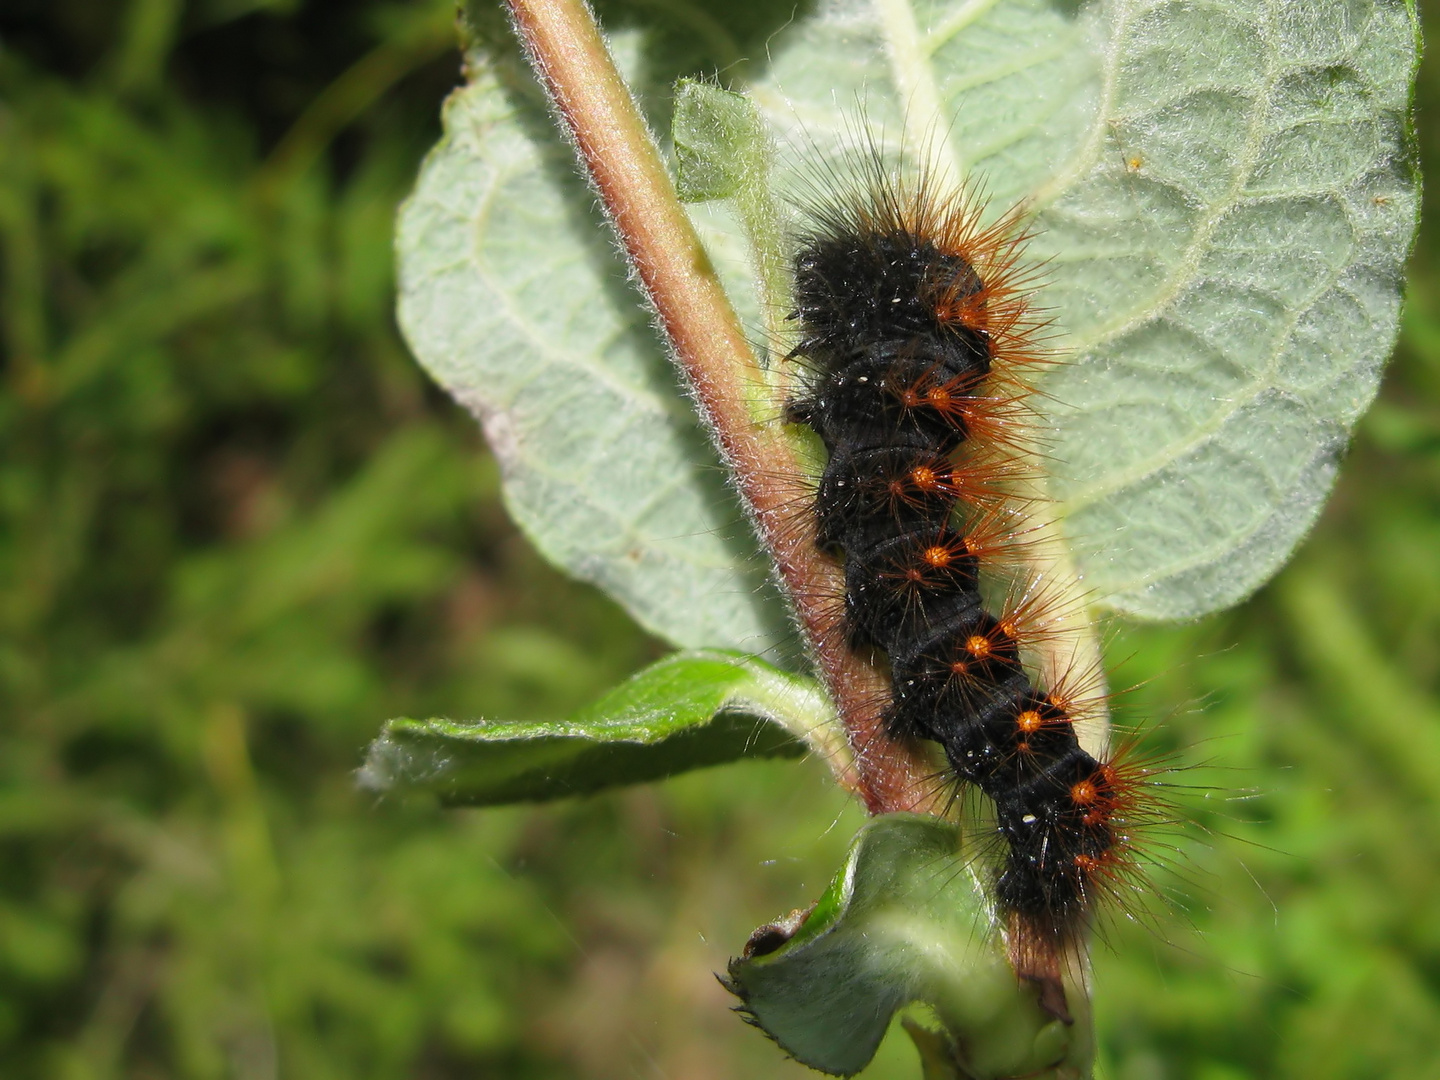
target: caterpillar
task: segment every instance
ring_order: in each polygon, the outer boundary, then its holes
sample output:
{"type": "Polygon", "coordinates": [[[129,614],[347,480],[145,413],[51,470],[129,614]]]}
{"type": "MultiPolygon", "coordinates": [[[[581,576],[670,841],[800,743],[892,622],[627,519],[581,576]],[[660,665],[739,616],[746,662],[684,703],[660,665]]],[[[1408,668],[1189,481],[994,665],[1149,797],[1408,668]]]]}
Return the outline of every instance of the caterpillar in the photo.
{"type": "Polygon", "coordinates": [[[1032,581],[993,611],[982,594],[982,577],[1003,568],[1025,544],[1026,500],[1013,493],[1022,472],[1032,367],[1052,361],[1040,341],[1044,325],[1031,303],[1035,277],[1022,260],[1026,235],[1016,212],[982,225],[980,203],[963,190],[948,195],[923,171],[908,179],[872,154],[859,179],[804,202],[807,221],[793,257],[793,315],[799,339],[789,354],[810,372],[786,405],[789,420],[811,427],[829,454],[813,498],[819,546],[844,561],[844,618],[852,647],[875,649],[889,660],[893,689],[886,720],[893,735],[933,740],[942,748],[953,782],[980,790],[993,804],[993,839],[999,853],[989,886],[1017,974],[1040,983],[1046,1008],[1068,1020],[1057,967],[1087,925],[1096,901],[1134,873],[1132,829],[1153,811],[1144,788],[1149,770],[1120,753],[1097,756],[1080,744],[1075,722],[1085,703],[1061,678],[1048,687],[1026,667],[1025,654],[1044,633],[1045,602],[1032,581]]]}

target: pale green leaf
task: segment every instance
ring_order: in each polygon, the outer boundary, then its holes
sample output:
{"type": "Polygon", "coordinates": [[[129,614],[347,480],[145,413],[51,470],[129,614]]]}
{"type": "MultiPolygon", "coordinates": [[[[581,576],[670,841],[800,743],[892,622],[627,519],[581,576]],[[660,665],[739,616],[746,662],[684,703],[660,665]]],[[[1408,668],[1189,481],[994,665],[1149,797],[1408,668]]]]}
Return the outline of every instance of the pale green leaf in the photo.
{"type": "Polygon", "coordinates": [[[684,647],[710,646],[773,654],[794,643],[793,631],[723,470],[684,395],[590,194],[576,177],[572,151],[555,134],[542,105],[506,90],[495,69],[482,69],[471,85],[453,95],[445,107],[445,136],[430,156],[399,220],[399,319],[411,348],[435,378],[479,417],[503,469],[505,498],[512,516],[549,560],[617,597],[646,628],[684,647]]]}
{"type": "Polygon", "coordinates": [[[1407,113],[1418,50],[1416,13],[1404,0],[1177,0],[1171,2],[1014,0],[918,3],[839,4],[774,43],[772,72],[754,96],[794,143],[823,153],[855,139],[831,102],[862,100],[875,142],[931,147],[942,168],[977,179],[999,208],[1024,200],[1036,216],[1033,252],[1050,270],[1040,302],[1054,311],[1064,362],[1046,380],[1052,489],[1087,587],[1098,604],[1135,617],[1169,619],[1197,616],[1232,604],[1259,586],[1282,564],[1318,515],[1354,423],[1371,401],[1397,333],[1403,269],[1419,207],[1407,113]]]}
{"type": "MultiPolygon", "coordinates": [[[[814,157],[854,143],[859,122],[883,145],[934,149],[939,169],[981,181],[997,208],[1023,199],[1036,215],[1034,253],[1050,270],[1040,302],[1053,311],[1066,362],[1048,377],[1051,486],[1091,597],[1116,611],[1148,618],[1187,618],[1234,603],[1280,566],[1317,515],[1354,422],[1370,401],[1396,333],[1402,275],[1418,208],[1406,113],[1417,52],[1415,12],[1402,0],[934,0],[848,0],[800,17],[767,44],[768,66],[749,89],[785,145],[773,171],[783,191],[814,157]]],[[[548,121],[486,69],[448,105],[445,132],[400,219],[401,322],[416,353],[441,382],[480,416],[505,468],[507,497],[518,522],[553,561],[615,595],[645,626],[678,643],[774,651],[790,634],[734,501],[683,400],[607,235],[548,121]]],[[[693,215],[759,344],[770,343],[776,291],[755,286],[744,230],[728,208],[707,203],[693,215]]]]}
{"type": "Polygon", "coordinates": [[[809,748],[828,757],[847,753],[843,735],[838,734],[830,706],[811,679],[788,674],[743,654],[705,651],[673,654],[642,671],[566,722],[392,720],[372,746],[359,780],[366,788],[383,793],[429,792],[452,804],[485,805],[563,797],[649,780],[746,757],[799,756],[809,748]]]}

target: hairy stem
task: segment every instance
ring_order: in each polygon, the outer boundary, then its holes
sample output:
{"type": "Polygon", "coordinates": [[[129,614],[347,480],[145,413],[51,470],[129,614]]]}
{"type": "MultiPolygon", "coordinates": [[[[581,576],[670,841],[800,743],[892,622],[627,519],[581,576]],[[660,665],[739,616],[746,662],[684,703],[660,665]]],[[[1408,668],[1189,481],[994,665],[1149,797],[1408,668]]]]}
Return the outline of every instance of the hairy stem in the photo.
{"type": "Polygon", "coordinates": [[[777,423],[758,420],[751,400],[767,386],[741,326],[680,203],[654,141],[617,71],[584,0],[508,0],[515,27],[589,178],[605,208],[725,461],[776,565],[818,669],[845,726],[854,762],[841,770],[840,781],[857,793],[871,812],[938,809],[929,763],[918,747],[888,738],[881,715],[888,693],[884,675],[846,647],[840,603],[843,587],[839,567],[817,550],[810,516],[794,513],[807,497],[799,466],[777,423]]]}

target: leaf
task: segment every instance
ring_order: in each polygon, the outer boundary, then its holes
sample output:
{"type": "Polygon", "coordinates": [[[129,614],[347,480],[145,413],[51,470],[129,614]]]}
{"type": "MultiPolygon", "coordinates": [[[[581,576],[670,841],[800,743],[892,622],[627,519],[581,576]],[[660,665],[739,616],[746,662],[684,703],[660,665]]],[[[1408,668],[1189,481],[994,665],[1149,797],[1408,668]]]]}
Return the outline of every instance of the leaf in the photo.
{"type": "Polygon", "coordinates": [[[371,747],[359,782],[377,792],[427,791],[450,804],[486,805],[564,797],[665,777],[684,771],[750,757],[800,756],[809,748],[828,756],[848,754],[829,707],[814,683],[744,655],[709,651],[673,654],[642,671],[567,722],[459,722],[441,719],[392,719],[371,747]]]}
{"type": "Polygon", "coordinates": [[[1089,3],[1015,2],[841,6],[776,41],[770,79],[754,91],[758,103],[800,143],[827,152],[850,138],[827,104],[848,71],[873,126],[900,133],[912,148],[934,141],[943,167],[978,178],[1001,208],[1024,199],[1035,213],[1034,255],[1049,261],[1042,303],[1053,309],[1065,358],[1042,387],[1058,403],[1049,407],[1052,487],[1086,585],[1099,603],[1123,614],[1153,619],[1187,619],[1234,604],[1271,576],[1315,521],[1354,423],[1372,399],[1397,333],[1404,265],[1418,218],[1417,182],[1407,116],[1418,50],[1416,13],[1404,0],[1235,0],[1089,3]],[[946,138],[929,139],[936,111],[946,138]]]}
{"type": "MultiPolygon", "coordinates": [[[[742,999],[744,1011],[784,1049],[807,1066],[837,1075],[853,1075],[870,1061],[896,1011],[913,1001],[930,1006],[965,1077],[1087,1076],[1092,1043],[1087,1012],[1068,1025],[1041,1009],[1035,989],[1017,983],[982,891],[961,861],[959,828],[926,815],[894,814],[870,820],[856,835],[844,866],[812,911],[755,932],[745,955],[730,962],[727,986],[742,999]]],[[[1073,993],[1071,1005],[1084,1005],[1083,994],[1073,993]]]]}
{"type": "Polygon", "coordinates": [[[429,157],[398,221],[399,320],[412,350],[434,377],[479,418],[502,467],[507,508],[532,541],[555,564],[611,593],[647,629],[683,647],[717,647],[780,655],[793,645],[793,630],[718,459],[680,387],[590,195],[576,178],[572,150],[557,137],[541,105],[505,88],[497,67],[488,67],[446,103],[444,137],[429,157]]]}
{"type": "Polygon", "coordinates": [[[1055,484],[1077,538],[1121,536],[1085,559],[1093,583],[1117,609],[1152,618],[1186,618],[1231,604],[1264,583],[1311,526],[1328,493],[1352,426],[1370,403],[1397,333],[1404,266],[1416,223],[1417,191],[1407,134],[1407,107],[1417,54],[1414,17],[1400,2],[1363,5],[1306,3],[1285,6],[1277,19],[1259,20],[1238,5],[1219,11],[1174,6],[1140,17],[1125,31],[1146,46],[1118,68],[1106,106],[1115,139],[1137,170],[1094,163],[1041,217],[1053,236],[1091,251],[1090,273],[1072,275],[1068,323],[1081,358],[1046,386],[1074,411],[1060,414],[1056,458],[1066,463],[1055,484]],[[1152,209],[1177,225],[1168,236],[1150,233],[1127,254],[1097,252],[1101,236],[1152,209]],[[1218,66],[1181,62],[1207,44],[1230,58],[1218,66]],[[1163,85],[1153,75],[1161,65],[1175,72],[1163,85]]]}
{"type": "MultiPolygon", "coordinates": [[[[937,147],[938,168],[982,181],[997,208],[1027,199],[1040,234],[1031,250],[1050,270],[1041,301],[1053,310],[1068,360],[1048,379],[1052,488],[1091,596],[1116,611],[1145,618],[1190,618],[1238,601],[1275,571],[1316,518],[1352,425],[1370,401],[1396,333],[1402,274],[1419,203],[1406,117],[1417,52],[1415,12],[1402,0],[1111,0],[885,0],[870,6],[849,0],[800,18],[768,43],[769,66],[749,88],[767,121],[789,141],[773,172],[782,191],[819,156],[854,143],[858,112],[883,143],[937,147]]],[[[550,559],[611,592],[644,626],[682,645],[777,651],[789,633],[750,536],[699,429],[685,412],[661,351],[564,148],[540,112],[487,66],[446,107],[446,135],[429,160],[400,221],[401,325],[422,363],[482,420],[505,469],[507,500],[519,524],[550,559]]],[[[741,223],[713,203],[693,214],[738,307],[764,340],[765,291],[753,278],[741,223]]]]}
{"type": "Polygon", "coordinates": [[[732,198],[765,182],[763,175],[772,155],[763,121],[748,99],[703,82],[682,80],[677,86],[673,120],[674,150],[678,196],[684,201],[697,202],[732,198]]]}

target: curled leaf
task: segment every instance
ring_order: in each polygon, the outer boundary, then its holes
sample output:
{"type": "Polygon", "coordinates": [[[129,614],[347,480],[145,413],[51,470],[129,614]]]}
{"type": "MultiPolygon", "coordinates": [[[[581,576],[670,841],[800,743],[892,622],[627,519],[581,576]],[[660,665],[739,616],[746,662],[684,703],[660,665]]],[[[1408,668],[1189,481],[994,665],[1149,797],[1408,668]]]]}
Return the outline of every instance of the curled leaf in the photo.
{"type": "MultiPolygon", "coordinates": [[[[745,1013],[791,1055],[808,1066],[835,1075],[852,1075],[870,1062],[896,1011],[914,1001],[928,1005],[940,1027],[946,1049],[961,1075],[979,1080],[1026,1076],[1075,1077],[1087,1075],[1092,1048],[1088,1013],[1082,1012],[1068,1025],[1042,1008],[1035,988],[1017,982],[984,895],[961,857],[956,826],[924,815],[895,814],[872,819],[857,834],[842,870],[813,910],[757,931],[745,955],[730,962],[726,984],[742,1000],[745,1013]]],[[[1073,1005],[1087,1007],[1082,994],[1071,994],[1073,1005]]]]}

